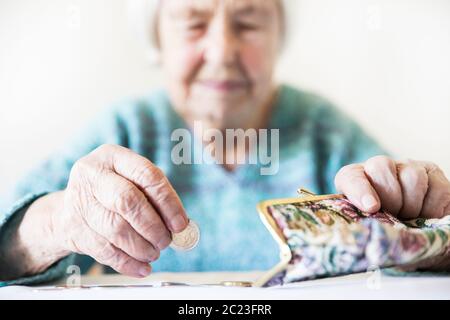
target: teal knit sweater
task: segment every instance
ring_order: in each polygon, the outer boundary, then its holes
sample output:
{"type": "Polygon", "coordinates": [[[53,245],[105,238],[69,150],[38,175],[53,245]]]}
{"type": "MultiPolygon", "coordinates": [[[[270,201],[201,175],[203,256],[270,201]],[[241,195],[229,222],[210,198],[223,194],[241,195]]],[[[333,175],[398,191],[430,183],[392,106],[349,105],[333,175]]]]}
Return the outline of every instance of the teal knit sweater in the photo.
{"type": "MultiPolygon", "coordinates": [[[[268,129],[279,129],[280,146],[278,174],[272,175],[261,175],[259,165],[243,165],[233,172],[228,172],[218,164],[176,165],[171,161],[171,151],[176,142],[171,142],[171,133],[178,128],[188,128],[182,119],[172,110],[166,91],[159,90],[142,99],[123,102],[103,112],[74,139],[24,177],[10,193],[0,199],[0,233],[6,232],[10,218],[24,210],[39,197],[66,187],[71,168],[75,161],[105,143],[122,145],[148,158],[164,171],[182,200],[189,217],[197,222],[201,230],[201,241],[196,249],[185,254],[168,249],[162,252],[159,260],[153,264],[154,271],[225,271],[266,270],[275,265],[279,258],[278,247],[260,220],[255,208],[256,204],[263,199],[295,196],[297,188],[301,186],[317,193],[334,193],[333,179],[338,170],[346,164],[363,161],[372,156],[386,153],[352,121],[325,100],[312,94],[286,86],[281,86],[268,129]]],[[[52,280],[65,274],[68,264],[79,264],[84,272],[94,262],[90,257],[73,255],[57,263],[42,274],[7,282],[0,282],[0,286],[16,284],[31,284],[52,280]]]]}

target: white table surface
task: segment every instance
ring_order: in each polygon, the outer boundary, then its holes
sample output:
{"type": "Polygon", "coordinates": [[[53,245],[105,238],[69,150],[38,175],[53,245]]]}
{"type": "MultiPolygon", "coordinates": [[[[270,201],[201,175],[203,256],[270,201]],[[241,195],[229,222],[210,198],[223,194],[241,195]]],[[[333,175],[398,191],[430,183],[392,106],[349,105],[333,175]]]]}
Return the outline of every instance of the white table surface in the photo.
{"type": "Polygon", "coordinates": [[[252,272],[248,273],[156,273],[145,279],[135,279],[117,275],[83,276],[81,280],[81,286],[100,285],[119,285],[119,287],[101,288],[58,288],[57,285],[64,285],[64,281],[52,286],[13,286],[0,288],[0,300],[5,299],[160,299],[164,300],[169,299],[191,300],[202,299],[238,299],[244,299],[248,300],[257,299],[450,299],[450,277],[398,277],[388,276],[378,272],[372,272],[356,274],[339,277],[307,281],[283,287],[267,288],[250,288],[207,286],[201,286],[197,284],[217,284],[224,280],[247,281],[253,281],[260,276],[261,272],[252,272]],[[160,286],[163,281],[188,283],[193,286],[182,286],[164,287],[160,286]],[[126,287],[126,285],[155,285],[152,287],[126,287]]]}

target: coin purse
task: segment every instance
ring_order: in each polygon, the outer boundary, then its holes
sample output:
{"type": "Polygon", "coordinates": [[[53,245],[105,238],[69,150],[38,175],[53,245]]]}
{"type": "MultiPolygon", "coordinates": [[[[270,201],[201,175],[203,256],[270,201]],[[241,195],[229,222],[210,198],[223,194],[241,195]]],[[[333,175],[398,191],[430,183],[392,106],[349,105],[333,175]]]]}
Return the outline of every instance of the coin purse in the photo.
{"type": "Polygon", "coordinates": [[[315,195],[303,190],[301,197],[294,198],[270,200],[259,203],[257,208],[262,220],[280,247],[280,263],[265,274],[253,285],[258,286],[270,286],[281,285],[304,280],[361,272],[378,268],[411,265],[441,255],[450,254],[450,215],[440,219],[417,219],[405,222],[400,221],[385,211],[369,214],[362,212],[353,205],[343,195],[315,195]]]}

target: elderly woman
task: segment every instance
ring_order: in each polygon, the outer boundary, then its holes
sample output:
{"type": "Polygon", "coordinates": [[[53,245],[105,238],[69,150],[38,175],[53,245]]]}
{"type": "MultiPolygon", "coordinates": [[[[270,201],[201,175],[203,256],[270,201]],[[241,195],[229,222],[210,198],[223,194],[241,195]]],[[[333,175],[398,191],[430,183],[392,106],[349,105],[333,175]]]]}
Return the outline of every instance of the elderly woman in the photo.
{"type": "MultiPolygon", "coordinates": [[[[342,192],[361,210],[373,212],[383,208],[403,219],[441,217],[450,212],[450,184],[440,169],[430,162],[412,161],[398,162],[387,156],[383,150],[355,124],[324,99],[274,82],[274,68],[285,36],[286,4],[280,0],[165,0],[155,2],[155,18],[148,37],[153,39],[166,79],[166,90],[154,92],[147,97],[122,103],[102,114],[76,139],[28,175],[17,186],[1,212],[0,247],[0,284],[33,283],[52,279],[65,274],[67,266],[76,262],[85,271],[95,260],[127,276],[144,277],[155,271],[253,270],[271,268],[278,260],[278,249],[255,212],[255,204],[262,199],[290,196],[301,185],[319,193],[342,192]],[[205,128],[224,132],[228,129],[279,129],[279,166],[275,174],[261,175],[260,164],[241,164],[235,162],[200,164],[176,163],[171,155],[176,142],[172,140],[172,132],[181,128],[191,130],[197,121],[205,128]],[[171,241],[171,232],[180,232],[187,227],[189,219],[196,221],[203,233],[198,247],[187,254],[167,249],[171,241]]],[[[211,157],[237,152],[237,158],[246,156],[250,148],[246,142],[241,155],[234,144],[215,142],[211,157]]],[[[192,149],[201,148],[205,141],[194,136],[192,149]]]]}

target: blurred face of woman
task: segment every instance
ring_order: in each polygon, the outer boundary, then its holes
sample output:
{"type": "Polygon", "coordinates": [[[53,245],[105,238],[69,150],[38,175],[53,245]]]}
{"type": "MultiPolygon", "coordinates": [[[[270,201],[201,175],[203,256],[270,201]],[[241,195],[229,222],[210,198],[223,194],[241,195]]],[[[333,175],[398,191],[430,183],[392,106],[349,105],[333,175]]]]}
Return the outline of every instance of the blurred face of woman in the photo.
{"type": "Polygon", "coordinates": [[[281,10],[279,0],[163,0],[161,4],[158,27],[159,42],[166,85],[175,109],[190,125],[195,121],[202,121],[204,126],[221,129],[232,128],[245,128],[257,126],[259,119],[268,109],[274,93],[273,72],[281,41],[281,10]]]}

